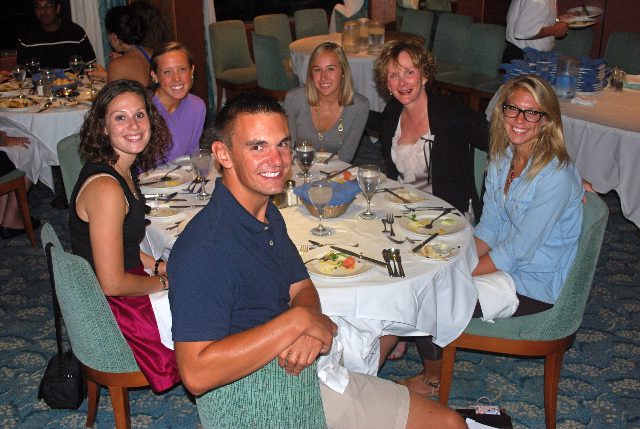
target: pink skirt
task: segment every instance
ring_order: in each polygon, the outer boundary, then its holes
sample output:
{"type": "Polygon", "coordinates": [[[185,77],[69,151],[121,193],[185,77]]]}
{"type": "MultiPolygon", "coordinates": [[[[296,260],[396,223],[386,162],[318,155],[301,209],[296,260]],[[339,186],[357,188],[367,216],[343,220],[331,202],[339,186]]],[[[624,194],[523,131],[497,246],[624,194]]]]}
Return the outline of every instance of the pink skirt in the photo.
{"type": "MultiPolygon", "coordinates": [[[[108,302],[120,328],[133,353],[135,359],[142,372],[148,380],[153,391],[158,393],[168,389],[180,382],[180,377],[174,352],[163,345],[161,341],[154,312],[148,295],[140,296],[107,297],[108,302]]],[[[142,276],[149,276],[140,265],[128,271],[129,273],[142,276]]]]}

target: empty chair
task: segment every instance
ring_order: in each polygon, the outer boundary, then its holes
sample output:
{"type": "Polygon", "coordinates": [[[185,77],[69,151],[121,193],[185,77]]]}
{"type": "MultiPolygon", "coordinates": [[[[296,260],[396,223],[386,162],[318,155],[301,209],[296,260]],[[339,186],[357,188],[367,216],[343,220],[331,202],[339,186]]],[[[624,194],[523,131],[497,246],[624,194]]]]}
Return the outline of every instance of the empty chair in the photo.
{"type": "Polygon", "coordinates": [[[57,152],[66,196],[68,203],[80,173],[84,164],[80,157],[79,152],[80,134],[76,133],[61,140],[57,146],[57,152]]]}
{"type": "Polygon", "coordinates": [[[621,68],[629,74],[640,74],[640,33],[624,32],[614,32],[609,35],[603,58],[607,61],[608,66],[617,66],[621,68]]]}
{"type": "Polygon", "coordinates": [[[0,177],[0,196],[11,192],[15,192],[17,201],[20,209],[26,231],[33,248],[36,247],[36,240],[33,225],[32,225],[26,187],[25,174],[23,171],[16,169],[0,177]]]}
{"type": "Polygon", "coordinates": [[[457,348],[528,357],[545,357],[544,376],[544,401],[546,428],[551,429],[556,428],[556,412],[558,385],[564,353],[574,340],[581,323],[596,267],[608,216],[608,207],[595,193],[585,192],[586,200],[577,252],[569,274],[563,285],[558,299],[552,308],[540,313],[512,318],[495,319],[495,323],[484,322],[480,319],[472,319],[464,332],[453,342],[444,348],[439,401],[446,406],[449,397],[456,352],[457,348]]]}
{"type": "Polygon", "coordinates": [[[216,80],[217,92],[217,103],[216,110],[219,111],[221,107],[223,89],[225,90],[227,99],[232,98],[242,91],[257,87],[256,67],[251,58],[249,47],[243,22],[238,19],[209,23],[210,51],[216,80]]]}
{"type": "Polygon", "coordinates": [[[335,28],[337,32],[341,33],[343,29],[344,23],[348,21],[352,21],[356,20],[360,18],[365,18],[368,16],[367,11],[367,1],[365,1],[360,9],[351,16],[347,17],[338,10],[334,9],[335,28]]]}
{"type": "MultiPolygon", "coordinates": [[[[278,56],[282,61],[286,71],[291,71],[291,58],[289,46],[292,41],[291,32],[287,15],[283,14],[268,14],[255,17],[254,20],[255,34],[270,36],[276,39],[279,53],[278,56]]],[[[256,54],[254,48],[254,59],[256,54]]]]}
{"type": "Polygon", "coordinates": [[[81,257],[64,251],[55,232],[50,224],[46,224],[42,227],[41,236],[42,244],[51,268],[56,293],[73,352],[81,363],[87,379],[88,401],[86,427],[92,427],[95,421],[101,386],[106,386],[109,390],[113,409],[116,429],[131,427],[128,394],[128,388],[147,387],[149,383],[138,367],[131,350],[118,326],[92,268],[86,260],[81,257]]]}
{"type": "Polygon", "coordinates": [[[432,52],[436,59],[438,73],[451,71],[461,69],[461,65],[469,49],[468,43],[469,39],[469,28],[473,21],[470,16],[446,13],[439,15],[437,22],[432,52]]]}
{"type": "Polygon", "coordinates": [[[451,1],[453,0],[426,0],[425,5],[426,9],[429,10],[433,10],[447,12],[452,12],[452,8],[451,1]]]}
{"type": "Polygon", "coordinates": [[[407,9],[404,14],[400,28],[401,32],[416,34],[424,38],[425,42],[425,46],[428,50],[431,45],[431,37],[434,19],[434,14],[429,11],[416,10],[412,9],[407,9]]]}
{"type": "Polygon", "coordinates": [[[317,8],[318,9],[302,9],[294,12],[295,30],[296,39],[298,39],[318,35],[329,34],[329,30],[327,16],[325,10],[317,8]]]}
{"type": "Polygon", "coordinates": [[[589,56],[591,50],[593,38],[593,32],[592,28],[588,28],[584,29],[570,29],[565,37],[557,40],[553,50],[559,52],[565,55],[580,56],[589,56]]]}
{"type": "Polygon", "coordinates": [[[297,85],[297,79],[293,72],[285,70],[284,66],[278,54],[278,42],[274,37],[253,33],[252,37],[253,41],[253,48],[256,65],[258,86],[266,93],[275,97],[282,102],[287,91],[297,85]]]}

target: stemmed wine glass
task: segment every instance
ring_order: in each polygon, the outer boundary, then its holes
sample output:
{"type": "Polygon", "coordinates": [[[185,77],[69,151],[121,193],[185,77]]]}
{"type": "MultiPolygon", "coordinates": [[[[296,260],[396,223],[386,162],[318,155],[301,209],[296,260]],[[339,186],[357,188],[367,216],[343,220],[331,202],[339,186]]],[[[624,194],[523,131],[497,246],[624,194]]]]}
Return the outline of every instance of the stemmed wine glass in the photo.
{"type": "Polygon", "coordinates": [[[80,55],[74,54],[76,55],[72,55],[69,59],[69,65],[71,69],[79,81],[84,64],[82,57],[80,55]]]}
{"type": "Polygon", "coordinates": [[[41,68],[40,63],[38,59],[34,57],[28,59],[26,63],[26,67],[28,71],[32,78],[32,80],[34,76],[39,73],[41,68]]]}
{"type": "Polygon", "coordinates": [[[26,77],[26,70],[25,66],[21,65],[17,65],[11,70],[11,75],[16,82],[18,82],[20,92],[19,94],[19,98],[25,98],[22,94],[23,88],[23,83],[26,77]]]}
{"type": "Polygon", "coordinates": [[[95,62],[84,63],[84,70],[89,80],[90,84],[90,89],[92,93],[95,91],[94,83],[94,79],[93,72],[97,70],[97,66],[95,62]]]}
{"type": "Polygon", "coordinates": [[[322,221],[324,213],[324,208],[328,205],[332,198],[333,190],[330,181],[323,179],[319,179],[312,181],[309,185],[308,191],[309,199],[318,212],[319,224],[314,228],[312,228],[310,232],[314,235],[319,236],[329,235],[332,231],[322,225],[322,221]]]}
{"type": "Polygon", "coordinates": [[[46,93],[49,104],[53,102],[54,98],[52,87],[56,77],[54,69],[48,68],[44,68],[41,72],[41,77],[43,81],[47,88],[46,93]]]}
{"type": "Polygon", "coordinates": [[[358,168],[358,182],[361,190],[367,201],[367,210],[359,215],[362,219],[371,220],[377,218],[376,214],[370,211],[370,202],[380,183],[381,177],[381,173],[379,167],[375,165],[364,165],[358,168]]]}
{"type": "Polygon", "coordinates": [[[190,158],[192,164],[197,175],[196,179],[196,183],[201,183],[200,192],[196,195],[196,199],[201,200],[208,199],[211,195],[206,192],[206,179],[212,167],[212,155],[210,150],[201,148],[191,153],[190,158]]]}
{"type": "Polygon", "coordinates": [[[303,178],[305,183],[312,175],[308,172],[313,163],[315,156],[315,149],[311,141],[307,139],[297,139],[295,146],[295,152],[302,171],[297,173],[296,177],[303,178]]]}

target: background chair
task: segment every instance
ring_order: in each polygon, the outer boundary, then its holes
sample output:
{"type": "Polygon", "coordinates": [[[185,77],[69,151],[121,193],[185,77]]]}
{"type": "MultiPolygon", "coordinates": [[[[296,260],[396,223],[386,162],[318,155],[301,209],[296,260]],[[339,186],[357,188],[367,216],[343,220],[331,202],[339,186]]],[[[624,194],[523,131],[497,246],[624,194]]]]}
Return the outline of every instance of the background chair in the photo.
{"type": "Polygon", "coordinates": [[[87,427],[92,427],[95,421],[99,397],[99,386],[106,386],[109,390],[117,429],[131,427],[128,394],[128,388],[149,386],[148,381],[140,370],[126,341],[119,328],[91,267],[85,259],[65,252],[52,226],[47,223],[42,227],[41,238],[43,247],[50,256],[54,277],[56,293],[65,325],[73,351],[83,367],[87,378],[88,392],[87,427]]]}
{"type": "MultiPolygon", "coordinates": [[[[478,197],[482,202],[482,192],[488,160],[488,153],[480,149],[473,147],[474,155],[474,182],[478,197]]],[[[479,222],[479,218],[477,218],[475,223],[479,222]]]]}
{"type": "Polygon", "coordinates": [[[293,71],[286,71],[278,54],[278,41],[273,37],[255,33],[252,35],[254,55],[257,71],[257,82],[262,91],[277,98],[278,100],[283,101],[287,91],[297,85],[297,79],[293,71]]]}
{"type": "Polygon", "coordinates": [[[335,24],[336,32],[341,33],[345,22],[358,20],[360,18],[364,18],[368,17],[367,11],[368,9],[368,2],[365,0],[362,7],[356,12],[351,16],[347,17],[339,11],[334,9],[335,24]]]}
{"type": "Polygon", "coordinates": [[[544,379],[544,403],[546,427],[552,429],[556,427],[556,412],[558,385],[564,352],[571,345],[580,326],[591,286],[608,217],[608,206],[594,193],[587,192],[582,225],[576,256],[556,303],[552,308],[541,313],[514,318],[496,319],[494,323],[483,322],[479,319],[473,319],[460,337],[444,348],[439,400],[444,406],[448,403],[456,352],[458,348],[495,353],[531,357],[545,356],[544,379]]]}
{"type": "Polygon", "coordinates": [[[33,248],[37,247],[34,229],[32,224],[26,188],[25,173],[22,171],[16,169],[0,177],[0,196],[11,192],[15,192],[17,201],[20,209],[26,231],[33,248]]]}
{"type": "Polygon", "coordinates": [[[464,15],[446,13],[442,13],[438,17],[433,43],[433,48],[432,52],[436,59],[437,63],[437,72],[441,73],[450,71],[459,70],[464,59],[468,51],[469,27],[473,21],[472,17],[464,15]]]}
{"type": "Polygon", "coordinates": [[[640,33],[624,32],[612,32],[609,36],[605,50],[604,57],[609,67],[617,66],[621,68],[629,74],[640,74],[640,33]]]}
{"type": "Polygon", "coordinates": [[[590,54],[593,38],[593,32],[592,28],[588,28],[584,29],[570,29],[565,37],[557,41],[553,50],[559,52],[564,55],[579,56],[584,56],[588,57],[590,54]]]}
{"type": "Polygon", "coordinates": [[[434,10],[448,12],[452,12],[452,8],[451,1],[453,0],[426,0],[425,5],[426,9],[429,10],[434,10]]]}
{"type": "Polygon", "coordinates": [[[431,44],[431,36],[433,28],[434,16],[433,12],[411,9],[407,9],[404,14],[400,28],[401,32],[416,34],[424,38],[426,48],[430,50],[431,44]]]}
{"type": "MultiPolygon", "coordinates": [[[[287,15],[283,14],[268,14],[255,17],[254,20],[255,34],[270,36],[276,39],[279,53],[278,56],[282,61],[284,67],[287,72],[292,72],[291,57],[289,46],[292,41],[291,32],[287,15]]],[[[254,43],[254,60],[256,56],[255,41],[254,43]]]]}
{"type": "Polygon", "coordinates": [[[302,9],[294,12],[295,30],[296,39],[299,39],[312,36],[319,35],[329,34],[329,31],[327,15],[325,10],[317,8],[318,9],[302,9]]]}
{"type": "Polygon", "coordinates": [[[59,161],[67,202],[69,202],[72,193],[81,171],[84,164],[80,157],[79,152],[80,134],[76,133],[62,139],[57,146],[57,150],[59,161]]]}
{"type": "Polygon", "coordinates": [[[209,53],[212,59],[217,89],[216,112],[221,109],[223,88],[226,92],[226,98],[231,99],[244,90],[256,89],[257,85],[256,67],[251,58],[249,47],[243,22],[239,20],[227,20],[209,24],[210,49],[209,53]]]}

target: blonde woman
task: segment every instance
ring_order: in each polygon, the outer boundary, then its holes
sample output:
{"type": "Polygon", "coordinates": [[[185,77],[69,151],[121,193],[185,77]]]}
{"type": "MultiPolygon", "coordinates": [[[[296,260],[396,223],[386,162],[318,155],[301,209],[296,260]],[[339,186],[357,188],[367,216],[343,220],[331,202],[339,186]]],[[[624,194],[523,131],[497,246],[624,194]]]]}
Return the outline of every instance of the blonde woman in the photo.
{"type": "Polygon", "coordinates": [[[365,97],[355,92],[350,68],[345,53],[338,44],[327,42],[318,46],[310,56],[305,87],[290,89],[285,98],[285,104],[292,141],[295,142],[298,137],[312,140],[316,150],[337,153],[338,159],[350,163],[356,152],[367,121],[369,110],[369,102],[365,97]]]}

